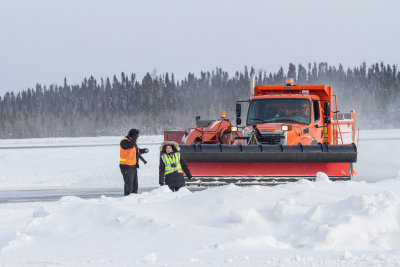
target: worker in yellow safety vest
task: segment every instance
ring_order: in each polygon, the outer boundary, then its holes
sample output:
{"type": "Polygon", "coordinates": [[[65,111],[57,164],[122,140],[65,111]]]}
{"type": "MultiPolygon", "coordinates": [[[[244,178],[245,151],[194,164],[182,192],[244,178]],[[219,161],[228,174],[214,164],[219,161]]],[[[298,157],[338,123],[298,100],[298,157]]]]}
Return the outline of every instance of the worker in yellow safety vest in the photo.
{"type": "Polygon", "coordinates": [[[146,149],[148,148],[140,149],[139,150],[137,140],[139,136],[139,129],[131,129],[128,134],[128,135],[123,138],[120,143],[120,169],[123,176],[124,182],[124,195],[126,196],[132,193],[137,193],[138,187],[138,181],[137,168],[139,168],[139,157],[145,164],[147,163],[140,154],[146,153],[150,150],[146,149]]]}
{"type": "Polygon", "coordinates": [[[183,186],[185,186],[185,182],[183,172],[184,172],[189,179],[193,178],[186,163],[181,155],[179,151],[180,150],[179,146],[176,142],[172,141],[165,141],[160,148],[162,154],[160,159],[159,172],[159,183],[162,187],[162,185],[167,184],[172,191],[177,191],[183,186]]]}

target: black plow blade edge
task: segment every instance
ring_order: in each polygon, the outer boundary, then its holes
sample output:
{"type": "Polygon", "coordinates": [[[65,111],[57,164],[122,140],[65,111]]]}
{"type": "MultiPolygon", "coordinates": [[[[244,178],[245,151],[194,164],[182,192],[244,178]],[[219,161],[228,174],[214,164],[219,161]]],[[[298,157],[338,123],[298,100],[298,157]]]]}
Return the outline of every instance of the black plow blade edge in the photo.
{"type": "Polygon", "coordinates": [[[212,144],[198,144],[194,145],[180,145],[180,151],[184,158],[188,162],[357,162],[357,148],[354,144],[348,145],[329,145],[325,144],[309,145],[234,145],[212,144]]]}

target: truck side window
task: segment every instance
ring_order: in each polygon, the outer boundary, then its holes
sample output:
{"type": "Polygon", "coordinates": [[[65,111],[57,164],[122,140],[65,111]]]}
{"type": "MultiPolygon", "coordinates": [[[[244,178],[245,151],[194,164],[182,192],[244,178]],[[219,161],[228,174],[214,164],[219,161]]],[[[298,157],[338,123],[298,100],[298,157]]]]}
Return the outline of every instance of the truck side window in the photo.
{"type": "Polygon", "coordinates": [[[318,121],[320,118],[320,109],[318,101],[314,100],[313,101],[314,117],[314,121],[318,121]]]}

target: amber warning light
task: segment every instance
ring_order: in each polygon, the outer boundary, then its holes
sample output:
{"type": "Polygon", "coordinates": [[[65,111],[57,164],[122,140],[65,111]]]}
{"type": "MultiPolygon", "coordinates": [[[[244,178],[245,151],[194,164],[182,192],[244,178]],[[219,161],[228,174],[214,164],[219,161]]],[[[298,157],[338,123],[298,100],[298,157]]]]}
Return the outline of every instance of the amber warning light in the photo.
{"type": "Polygon", "coordinates": [[[294,79],[292,78],[287,78],[286,83],[287,86],[292,86],[294,83],[294,79]]]}
{"type": "Polygon", "coordinates": [[[225,110],[221,111],[221,117],[224,118],[225,118],[225,111],[223,111],[225,110]]]}

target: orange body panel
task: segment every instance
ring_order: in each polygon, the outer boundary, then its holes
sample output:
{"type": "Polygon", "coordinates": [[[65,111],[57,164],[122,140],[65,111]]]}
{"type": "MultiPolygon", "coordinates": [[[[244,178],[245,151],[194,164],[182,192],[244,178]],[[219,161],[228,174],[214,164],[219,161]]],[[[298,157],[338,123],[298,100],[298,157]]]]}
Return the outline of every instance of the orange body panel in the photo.
{"type": "Polygon", "coordinates": [[[231,134],[230,128],[232,125],[228,119],[221,118],[211,123],[206,127],[202,127],[190,128],[184,131],[165,131],[165,140],[172,140],[177,142],[181,144],[189,144],[200,143],[207,144],[226,143],[230,143],[232,132],[231,134]]]}

